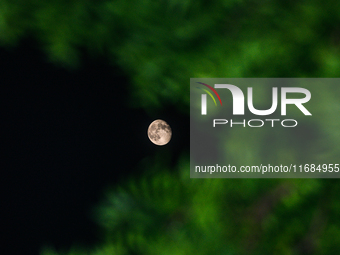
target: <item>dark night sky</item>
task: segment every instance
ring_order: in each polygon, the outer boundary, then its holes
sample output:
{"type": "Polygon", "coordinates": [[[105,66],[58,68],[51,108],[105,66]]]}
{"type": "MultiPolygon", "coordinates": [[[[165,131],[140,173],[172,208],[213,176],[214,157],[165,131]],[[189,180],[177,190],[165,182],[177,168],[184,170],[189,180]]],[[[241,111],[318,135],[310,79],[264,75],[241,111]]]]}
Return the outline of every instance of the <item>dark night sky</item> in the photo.
{"type": "Polygon", "coordinates": [[[130,176],[142,174],[136,171],[138,163],[145,157],[151,157],[160,150],[168,150],[174,163],[184,149],[189,149],[189,119],[175,110],[173,106],[167,105],[154,116],[150,116],[140,109],[132,109],[128,107],[128,90],[129,80],[118,67],[113,67],[103,58],[91,58],[84,54],[82,65],[79,69],[70,72],[47,61],[45,56],[32,41],[27,40],[11,50],[0,48],[1,100],[1,141],[3,149],[1,168],[2,196],[1,207],[6,216],[1,219],[1,227],[13,254],[37,254],[44,243],[58,248],[68,248],[73,244],[83,244],[87,246],[98,242],[98,227],[90,218],[90,211],[102,197],[103,190],[110,185],[119,185],[130,176]],[[170,124],[174,132],[172,141],[166,146],[158,147],[150,143],[145,132],[148,126],[155,118],[162,118],[170,124]]]}

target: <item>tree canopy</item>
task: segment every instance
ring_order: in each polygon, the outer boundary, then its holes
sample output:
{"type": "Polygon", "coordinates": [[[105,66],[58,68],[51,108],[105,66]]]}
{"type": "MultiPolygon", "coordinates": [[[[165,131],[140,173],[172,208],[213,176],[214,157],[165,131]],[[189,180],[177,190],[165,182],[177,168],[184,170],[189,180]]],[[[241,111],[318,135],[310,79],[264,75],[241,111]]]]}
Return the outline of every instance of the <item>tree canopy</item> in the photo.
{"type": "MultiPolygon", "coordinates": [[[[0,4],[0,43],[6,47],[15,46],[22,38],[33,37],[50,59],[58,65],[75,68],[81,64],[81,54],[85,51],[89,54],[106,56],[113,64],[118,64],[131,80],[131,106],[144,108],[152,114],[153,109],[160,108],[166,102],[189,114],[189,78],[248,77],[340,77],[340,34],[340,1],[294,1],[290,0],[258,1],[227,0],[215,1],[165,0],[161,1],[115,0],[84,1],[76,0],[2,0],[0,4]]],[[[157,157],[145,167],[145,178],[130,180],[120,187],[113,187],[96,211],[98,223],[105,234],[104,241],[91,249],[77,248],[63,252],[70,255],[81,254],[101,255],[106,254],[262,254],[336,254],[340,252],[340,220],[339,180],[311,179],[271,179],[208,179],[198,180],[189,178],[188,156],[185,152],[175,171],[169,169],[168,162],[157,157]]],[[[310,123],[306,122],[294,132],[280,133],[266,130],[260,131],[247,148],[249,155],[272,158],[277,162],[301,159],[312,160],[319,155],[328,163],[339,163],[340,122],[334,111],[339,112],[339,88],[326,87],[319,95],[322,103],[313,109],[316,115],[310,123]],[[308,151],[301,150],[308,147],[308,151]]],[[[244,151],[241,145],[247,142],[248,130],[236,130],[231,132],[225,142],[226,154],[242,161],[244,151]]],[[[63,254],[47,248],[42,251],[43,255],[63,254]]]]}

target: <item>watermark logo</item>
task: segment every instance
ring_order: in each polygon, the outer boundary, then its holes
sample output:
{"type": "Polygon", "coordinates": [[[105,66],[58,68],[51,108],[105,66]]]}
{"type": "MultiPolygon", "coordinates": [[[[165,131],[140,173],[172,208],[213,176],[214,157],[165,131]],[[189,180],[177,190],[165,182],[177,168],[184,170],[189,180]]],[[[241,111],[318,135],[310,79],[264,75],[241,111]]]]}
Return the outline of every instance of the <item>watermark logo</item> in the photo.
{"type": "MultiPolygon", "coordinates": [[[[307,102],[311,99],[311,95],[310,91],[304,88],[288,87],[282,87],[281,90],[281,115],[286,115],[286,109],[288,104],[294,104],[301,110],[304,115],[313,115],[302,105],[307,102]],[[288,99],[287,96],[288,93],[301,93],[305,95],[305,97],[300,99],[288,99]]],[[[244,107],[245,103],[245,98],[243,93],[241,89],[234,85],[226,84],[215,84],[215,88],[220,88],[227,89],[231,92],[233,100],[233,115],[244,115],[245,113],[244,107]]],[[[270,109],[264,110],[259,110],[254,108],[253,101],[253,88],[248,86],[248,98],[247,102],[249,111],[256,115],[262,116],[269,115],[275,112],[277,108],[278,104],[278,88],[273,86],[272,91],[272,105],[270,109]]],[[[207,109],[206,94],[203,94],[201,98],[201,115],[206,115],[207,109]]],[[[208,85],[200,82],[197,82],[208,87],[216,94],[220,101],[221,105],[222,105],[221,99],[215,89],[208,85]]],[[[205,90],[212,97],[216,106],[216,102],[215,100],[209,91],[205,90]]]]}
{"type": "MultiPolygon", "coordinates": [[[[216,106],[217,106],[216,100],[215,99],[211,93],[211,92],[205,89],[199,87],[195,87],[202,90],[206,92],[207,94],[202,94],[201,97],[201,113],[202,115],[206,115],[207,113],[207,95],[208,93],[213,100],[216,106]]],[[[207,84],[200,82],[196,82],[203,85],[211,90],[217,97],[218,98],[221,105],[222,107],[222,102],[220,97],[216,90],[211,86],[207,84]]]]}
{"type": "MultiPolygon", "coordinates": [[[[307,109],[304,104],[310,101],[311,97],[310,91],[304,88],[296,87],[281,87],[281,99],[280,97],[281,116],[287,116],[287,105],[295,105],[304,115],[308,116],[312,115],[307,109]],[[298,94],[300,98],[289,98],[289,94],[294,94],[298,94]]],[[[233,105],[233,115],[245,115],[245,96],[242,90],[237,86],[229,84],[215,84],[214,88],[207,84],[200,82],[196,82],[208,88],[216,95],[222,107],[222,102],[221,98],[215,89],[224,89],[218,92],[222,92],[226,89],[231,92],[233,105]]],[[[249,127],[262,127],[267,122],[271,122],[271,126],[274,127],[274,122],[279,121],[283,127],[295,127],[299,123],[293,119],[279,120],[281,119],[252,119],[248,121],[244,120],[241,122],[236,122],[232,120],[222,119],[213,119],[213,128],[217,125],[223,125],[229,123],[232,128],[235,124],[240,124],[245,127],[247,122],[249,127]],[[293,123],[291,126],[286,123],[293,123]]],[[[255,108],[253,102],[253,87],[247,87],[247,102],[248,110],[253,114],[259,116],[267,116],[273,114],[277,109],[279,105],[278,87],[272,87],[272,103],[269,109],[264,109],[260,110],[255,108]]],[[[211,97],[217,107],[217,103],[212,93],[207,89],[196,87],[207,93],[201,95],[201,115],[207,115],[207,94],[211,97]]]]}

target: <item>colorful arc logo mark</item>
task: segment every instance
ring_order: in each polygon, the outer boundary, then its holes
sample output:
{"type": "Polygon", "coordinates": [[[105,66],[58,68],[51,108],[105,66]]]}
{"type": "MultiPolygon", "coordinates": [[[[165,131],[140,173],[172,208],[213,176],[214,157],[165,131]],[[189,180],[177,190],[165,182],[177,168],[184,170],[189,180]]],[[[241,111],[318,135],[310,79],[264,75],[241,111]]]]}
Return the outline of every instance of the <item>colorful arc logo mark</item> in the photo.
{"type": "MultiPolygon", "coordinates": [[[[201,98],[202,102],[201,109],[201,113],[202,115],[206,115],[207,109],[207,103],[206,94],[202,94],[201,98]]],[[[218,98],[221,105],[222,107],[222,102],[220,97],[216,90],[214,88],[207,84],[200,82],[196,82],[203,85],[210,89],[217,97],[218,98]]],[[[208,90],[197,87],[197,88],[201,89],[206,92],[206,93],[210,95],[210,96],[213,100],[216,106],[217,106],[216,100],[215,99],[212,94],[208,90]]]]}

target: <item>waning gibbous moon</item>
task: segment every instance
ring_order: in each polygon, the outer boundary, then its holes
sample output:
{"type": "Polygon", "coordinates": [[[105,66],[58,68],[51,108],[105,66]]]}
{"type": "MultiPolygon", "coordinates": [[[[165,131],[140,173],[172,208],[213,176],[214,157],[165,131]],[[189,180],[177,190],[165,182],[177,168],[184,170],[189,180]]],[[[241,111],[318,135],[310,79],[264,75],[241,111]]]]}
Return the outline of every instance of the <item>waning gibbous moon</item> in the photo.
{"type": "Polygon", "coordinates": [[[151,142],[152,142],[157,145],[163,145],[167,144],[170,140],[172,135],[172,131],[168,123],[160,119],[157,119],[150,124],[148,130],[148,136],[151,142]]]}

